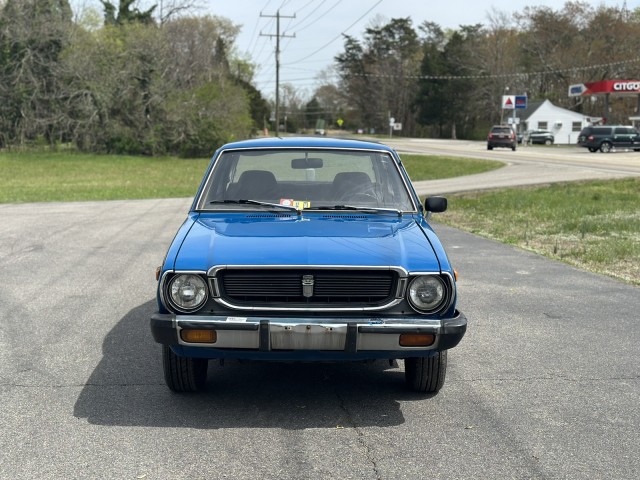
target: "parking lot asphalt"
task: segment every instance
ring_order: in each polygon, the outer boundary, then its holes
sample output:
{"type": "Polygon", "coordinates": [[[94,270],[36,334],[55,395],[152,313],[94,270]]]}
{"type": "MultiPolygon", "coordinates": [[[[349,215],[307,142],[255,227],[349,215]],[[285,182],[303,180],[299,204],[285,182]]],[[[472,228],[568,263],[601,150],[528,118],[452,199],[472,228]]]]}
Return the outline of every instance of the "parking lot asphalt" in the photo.
{"type": "Polygon", "coordinates": [[[446,385],[438,395],[423,398],[404,389],[402,364],[264,364],[227,362],[226,366],[212,365],[206,393],[199,395],[170,394],[163,381],[159,346],[151,339],[147,320],[156,307],[154,271],[187,211],[190,199],[157,200],[0,205],[0,402],[0,478],[23,479],[73,478],[236,479],[397,479],[434,478],[633,479],[640,470],[640,403],[640,379],[638,358],[640,297],[637,288],[435,223],[435,227],[459,273],[460,307],[469,318],[469,331],[460,345],[450,352],[446,385]]]}

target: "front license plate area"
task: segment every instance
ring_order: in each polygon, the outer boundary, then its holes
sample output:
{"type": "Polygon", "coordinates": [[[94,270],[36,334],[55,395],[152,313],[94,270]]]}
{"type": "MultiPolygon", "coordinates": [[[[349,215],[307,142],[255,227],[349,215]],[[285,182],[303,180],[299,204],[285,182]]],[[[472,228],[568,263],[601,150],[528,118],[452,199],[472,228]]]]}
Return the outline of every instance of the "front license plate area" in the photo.
{"type": "Polygon", "coordinates": [[[347,333],[347,325],[286,325],[270,324],[270,338],[272,350],[344,350],[345,348],[347,333]]]}

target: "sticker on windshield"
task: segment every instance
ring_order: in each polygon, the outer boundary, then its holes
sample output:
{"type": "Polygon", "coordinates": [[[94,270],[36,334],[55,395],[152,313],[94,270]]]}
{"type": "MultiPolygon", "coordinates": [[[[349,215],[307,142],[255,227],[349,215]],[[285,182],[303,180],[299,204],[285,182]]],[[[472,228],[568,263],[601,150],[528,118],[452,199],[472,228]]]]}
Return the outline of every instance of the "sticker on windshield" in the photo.
{"type": "Polygon", "coordinates": [[[281,205],[288,206],[292,206],[301,210],[306,208],[310,208],[311,202],[309,201],[302,201],[291,199],[280,199],[279,204],[281,205]]]}

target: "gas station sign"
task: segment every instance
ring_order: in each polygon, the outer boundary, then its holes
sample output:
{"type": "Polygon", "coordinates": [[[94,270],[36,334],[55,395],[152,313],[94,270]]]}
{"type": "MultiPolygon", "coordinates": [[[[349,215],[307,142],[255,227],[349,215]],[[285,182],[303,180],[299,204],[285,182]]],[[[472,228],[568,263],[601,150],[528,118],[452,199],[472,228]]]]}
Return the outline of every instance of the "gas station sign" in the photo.
{"type": "Polygon", "coordinates": [[[502,108],[510,110],[515,109],[523,109],[527,108],[527,95],[504,95],[502,102],[502,108]]]}
{"type": "Polygon", "coordinates": [[[604,81],[591,82],[580,84],[571,85],[569,88],[569,96],[584,96],[606,94],[616,94],[620,95],[629,94],[640,94],[640,80],[602,80],[604,81]]]}

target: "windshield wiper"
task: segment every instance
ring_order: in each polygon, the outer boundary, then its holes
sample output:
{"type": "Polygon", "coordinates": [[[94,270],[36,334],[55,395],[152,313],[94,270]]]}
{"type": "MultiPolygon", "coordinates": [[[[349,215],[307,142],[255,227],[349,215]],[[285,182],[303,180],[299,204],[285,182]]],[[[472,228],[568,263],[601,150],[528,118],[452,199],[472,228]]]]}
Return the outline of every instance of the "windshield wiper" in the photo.
{"type": "Polygon", "coordinates": [[[323,206],[314,206],[307,209],[310,210],[332,210],[336,211],[339,210],[360,211],[368,213],[391,213],[399,215],[397,216],[402,216],[402,211],[392,208],[387,208],[367,207],[348,205],[327,205],[323,206]]]}
{"type": "Polygon", "coordinates": [[[209,204],[228,204],[251,205],[264,206],[273,208],[277,208],[286,210],[291,211],[295,211],[299,215],[301,214],[301,210],[294,206],[290,205],[277,204],[273,203],[247,199],[234,200],[230,200],[214,200],[209,202],[209,204]]]}

